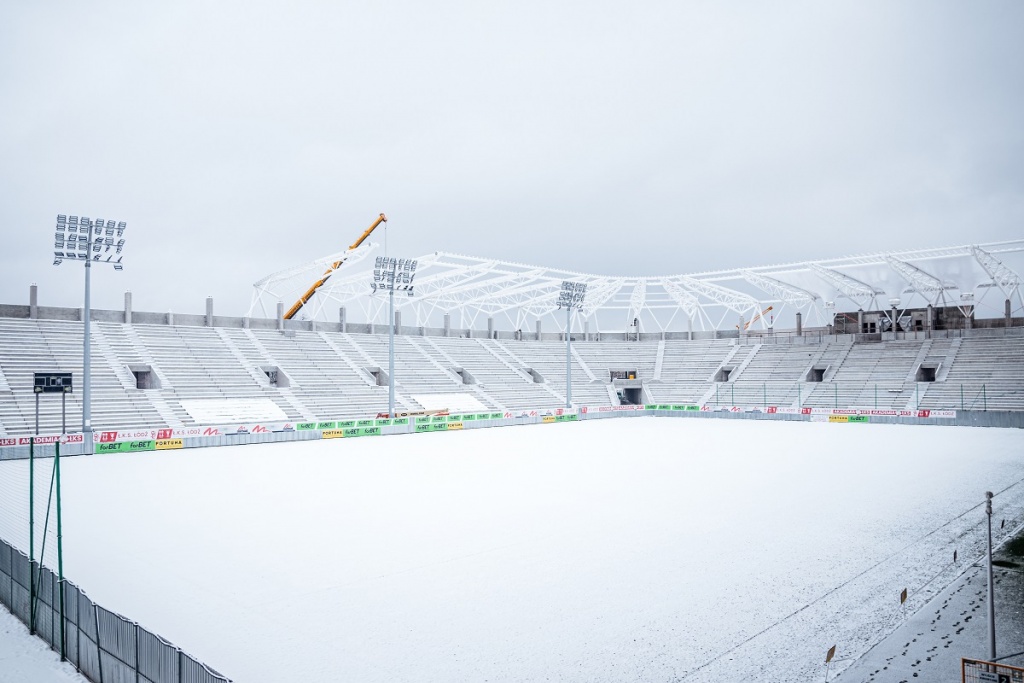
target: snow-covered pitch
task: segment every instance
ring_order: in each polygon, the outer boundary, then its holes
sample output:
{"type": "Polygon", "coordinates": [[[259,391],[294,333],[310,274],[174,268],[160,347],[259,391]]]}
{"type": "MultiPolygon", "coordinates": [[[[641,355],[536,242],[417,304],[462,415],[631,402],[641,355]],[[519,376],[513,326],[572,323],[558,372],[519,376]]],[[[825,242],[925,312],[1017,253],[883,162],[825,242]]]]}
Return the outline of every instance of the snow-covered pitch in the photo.
{"type": "MultiPolygon", "coordinates": [[[[240,683],[298,680],[401,681],[807,681],[822,677],[826,649],[838,645],[832,672],[840,670],[903,620],[898,594],[908,588],[908,611],[916,610],[982,552],[984,491],[994,490],[996,515],[1012,529],[1024,516],[1024,461],[1019,430],[659,418],[647,417],[440,433],[71,458],[63,463],[65,573],[100,604],[134,619],[240,683]]],[[[0,476],[22,477],[25,461],[0,462],[0,476]]]]}

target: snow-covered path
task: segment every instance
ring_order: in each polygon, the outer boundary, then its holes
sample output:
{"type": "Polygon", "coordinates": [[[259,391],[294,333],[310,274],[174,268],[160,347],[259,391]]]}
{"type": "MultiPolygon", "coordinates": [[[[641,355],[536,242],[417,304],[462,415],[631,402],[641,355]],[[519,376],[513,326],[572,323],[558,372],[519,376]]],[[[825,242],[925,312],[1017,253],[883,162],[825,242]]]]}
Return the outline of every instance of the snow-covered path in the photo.
{"type": "MultiPolygon", "coordinates": [[[[288,680],[428,681],[470,680],[651,681],[801,681],[820,676],[824,651],[843,642],[835,673],[899,623],[898,591],[909,588],[911,611],[960,573],[950,560],[955,547],[965,559],[980,550],[983,492],[996,490],[996,514],[1015,522],[1024,517],[1024,461],[1019,430],[649,418],[637,418],[514,428],[68,459],[64,461],[65,573],[100,604],[135,620],[241,683],[288,680]]],[[[18,530],[0,529],[0,535],[23,547],[18,530]]],[[[24,462],[6,462],[10,477],[24,462]]]]}

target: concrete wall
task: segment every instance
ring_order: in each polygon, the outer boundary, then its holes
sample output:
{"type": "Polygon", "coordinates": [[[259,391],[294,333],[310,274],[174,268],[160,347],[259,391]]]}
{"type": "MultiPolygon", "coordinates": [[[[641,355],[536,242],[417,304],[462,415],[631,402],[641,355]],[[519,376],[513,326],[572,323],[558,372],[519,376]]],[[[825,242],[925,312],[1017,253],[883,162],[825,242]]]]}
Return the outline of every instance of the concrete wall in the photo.
{"type": "MultiPolygon", "coordinates": [[[[792,330],[748,331],[742,338],[737,329],[698,331],[692,333],[693,340],[735,339],[743,343],[802,344],[815,344],[831,340],[852,339],[858,343],[900,339],[1007,336],[1024,336],[1024,318],[1013,318],[1014,327],[1006,328],[1004,318],[976,322],[975,328],[911,332],[863,334],[831,334],[827,328],[804,328],[800,337],[792,330]]],[[[168,324],[168,316],[173,316],[173,325],[202,327],[207,325],[206,314],[164,313],[132,311],[132,322],[136,324],[168,324]]],[[[277,329],[277,320],[273,318],[246,318],[234,316],[213,316],[213,327],[264,329],[277,329]]],[[[37,306],[38,319],[77,321],[82,320],[82,308],[37,306]]],[[[284,330],[340,332],[343,324],[292,319],[283,321],[284,330]]],[[[642,342],[685,341],[690,337],[687,331],[640,333],[642,342]]],[[[399,328],[399,335],[446,337],[444,328],[405,326],[399,328]]],[[[624,332],[591,332],[592,341],[611,342],[636,341],[636,334],[624,332]]],[[[355,334],[383,334],[388,331],[386,325],[347,322],[346,331],[355,334]]],[[[30,305],[0,304],[0,317],[30,319],[30,305]]],[[[125,310],[92,309],[92,320],[119,323],[125,322],[125,310]]],[[[469,329],[452,327],[446,336],[481,339],[488,338],[487,329],[469,329]]],[[[563,332],[542,332],[541,341],[554,342],[564,341],[563,332]]],[[[496,330],[498,340],[514,341],[515,331],[496,330]]],[[[524,340],[536,339],[536,331],[523,331],[524,340]]],[[[585,333],[575,332],[573,341],[582,341],[585,333]]]]}

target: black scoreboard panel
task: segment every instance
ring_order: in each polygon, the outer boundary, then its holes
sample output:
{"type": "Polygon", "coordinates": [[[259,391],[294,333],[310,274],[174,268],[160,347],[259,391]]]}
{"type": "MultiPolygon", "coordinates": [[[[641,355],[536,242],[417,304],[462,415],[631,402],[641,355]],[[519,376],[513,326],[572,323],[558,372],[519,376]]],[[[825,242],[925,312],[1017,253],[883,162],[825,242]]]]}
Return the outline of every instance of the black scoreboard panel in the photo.
{"type": "Polygon", "coordinates": [[[34,393],[72,393],[72,373],[42,372],[34,373],[34,393]]]}

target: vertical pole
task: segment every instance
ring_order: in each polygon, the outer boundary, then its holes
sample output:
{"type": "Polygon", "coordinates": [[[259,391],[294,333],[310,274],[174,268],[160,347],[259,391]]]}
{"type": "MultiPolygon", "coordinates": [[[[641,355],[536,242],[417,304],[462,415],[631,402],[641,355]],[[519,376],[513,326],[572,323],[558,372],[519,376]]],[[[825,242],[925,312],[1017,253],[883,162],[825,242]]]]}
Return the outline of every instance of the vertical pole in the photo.
{"type": "Polygon", "coordinates": [[[62,428],[61,435],[66,434],[66,391],[62,395],[62,428]]]}
{"type": "Polygon", "coordinates": [[[767,406],[766,383],[763,383],[763,403],[764,407],[768,407],[767,406]]]}
{"type": "Polygon", "coordinates": [[[799,407],[803,406],[802,405],[801,388],[799,381],[797,384],[798,402],[797,400],[798,406],[799,407]]]}
{"type": "MultiPolygon", "coordinates": [[[[30,633],[35,635],[35,621],[34,614],[36,601],[35,600],[35,577],[36,573],[34,569],[34,439],[34,435],[30,439],[29,476],[29,554],[30,565],[29,569],[30,573],[30,633]]],[[[38,394],[37,396],[37,406],[38,404],[38,394]]]]}
{"type": "Polygon", "coordinates": [[[920,384],[918,381],[915,385],[915,409],[920,409],[920,384]]]}
{"type": "Polygon", "coordinates": [[[986,412],[987,410],[987,395],[986,386],[984,383],[982,387],[983,397],[983,407],[986,412]]]}
{"type": "Polygon", "coordinates": [[[571,317],[572,305],[566,307],[567,318],[566,329],[566,383],[566,409],[571,409],[571,317]]]}
{"type": "Polygon", "coordinates": [[[874,386],[874,409],[877,410],[878,408],[878,388],[876,383],[874,386]]]}
{"type": "Polygon", "coordinates": [[[735,397],[735,384],[731,384],[731,402],[732,406],[736,406],[735,397]]]}
{"type": "Polygon", "coordinates": [[[56,485],[56,513],[57,535],[58,577],[60,624],[60,647],[61,661],[66,661],[66,640],[64,580],[63,569],[61,486],[60,465],[60,442],[55,443],[55,458],[54,462],[56,485]]]}
{"type": "Polygon", "coordinates": [[[991,527],[992,505],[992,500],[993,494],[990,492],[986,492],[987,535],[988,533],[987,549],[987,568],[988,590],[987,604],[988,608],[988,620],[989,656],[990,661],[996,661],[995,622],[994,607],[994,586],[993,577],[991,527]]]}
{"type": "Polygon", "coordinates": [[[83,316],[83,378],[84,384],[82,409],[83,413],[82,423],[83,439],[87,454],[93,454],[93,440],[91,420],[91,339],[90,334],[91,304],[91,287],[90,280],[93,238],[93,226],[91,220],[88,226],[88,244],[87,258],[85,262],[85,296],[83,316]]]}
{"type": "Polygon", "coordinates": [[[834,389],[834,403],[835,403],[834,407],[838,409],[838,383],[833,383],[834,389]]]}
{"type": "Polygon", "coordinates": [[[715,385],[716,392],[715,390],[715,404],[717,408],[719,405],[719,388],[720,386],[717,382],[715,385]]]}
{"type": "Polygon", "coordinates": [[[39,426],[39,404],[40,398],[39,393],[35,393],[35,429],[34,434],[37,435],[40,433],[39,426]]]}
{"type": "Polygon", "coordinates": [[[391,270],[391,288],[389,291],[389,389],[389,418],[395,418],[395,410],[394,406],[395,400],[394,357],[394,270],[391,270]]]}
{"type": "Polygon", "coordinates": [[[963,384],[961,384],[960,387],[961,407],[961,411],[965,410],[964,409],[964,391],[963,384]]]}

